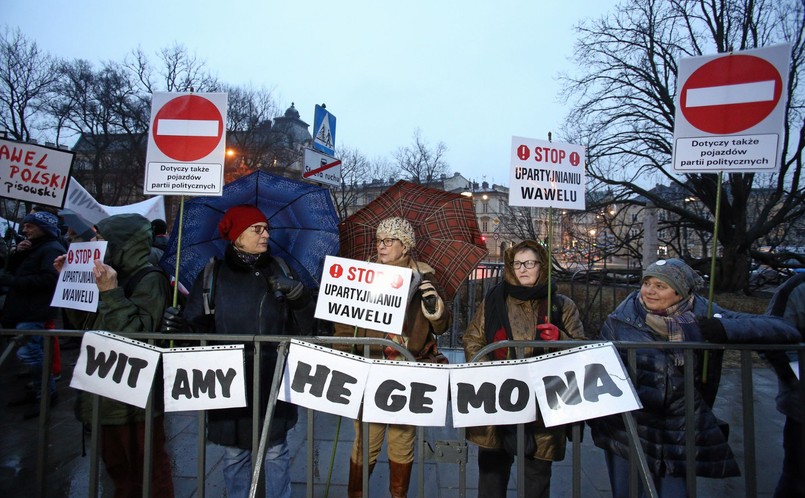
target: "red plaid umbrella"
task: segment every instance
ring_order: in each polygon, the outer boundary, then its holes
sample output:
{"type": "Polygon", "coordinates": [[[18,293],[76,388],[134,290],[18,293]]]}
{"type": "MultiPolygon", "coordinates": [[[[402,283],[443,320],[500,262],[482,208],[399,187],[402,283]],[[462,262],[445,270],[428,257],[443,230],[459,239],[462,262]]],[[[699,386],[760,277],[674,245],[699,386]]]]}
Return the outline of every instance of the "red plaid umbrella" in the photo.
{"type": "Polygon", "coordinates": [[[487,253],[477,222],[471,198],[403,181],[399,181],[374,200],[339,224],[340,244],[340,253],[342,257],[365,261],[376,258],[376,227],[383,219],[396,216],[408,220],[414,229],[416,238],[416,246],[411,252],[413,259],[427,263],[435,269],[437,282],[445,293],[444,300],[451,301],[458,288],[487,253]]]}

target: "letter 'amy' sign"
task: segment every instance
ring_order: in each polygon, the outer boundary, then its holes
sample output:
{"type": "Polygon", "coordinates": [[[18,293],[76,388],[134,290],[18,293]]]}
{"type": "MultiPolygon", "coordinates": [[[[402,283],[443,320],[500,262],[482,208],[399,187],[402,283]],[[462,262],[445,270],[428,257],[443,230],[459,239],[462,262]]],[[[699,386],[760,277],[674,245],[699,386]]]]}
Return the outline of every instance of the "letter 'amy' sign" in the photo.
{"type": "Polygon", "coordinates": [[[388,333],[401,334],[412,273],[411,269],[330,256],[326,256],[322,280],[314,317],[330,321],[388,333]]]}
{"type": "Polygon", "coordinates": [[[165,412],[205,410],[225,408],[246,407],[243,345],[220,345],[216,346],[171,349],[163,352],[164,390],[165,412]]]}
{"type": "Polygon", "coordinates": [[[356,418],[363,400],[363,421],[430,426],[444,426],[449,389],[452,401],[453,427],[522,423],[536,420],[538,410],[548,427],[639,409],[641,405],[617,352],[611,343],[588,345],[530,359],[449,365],[370,360],[292,339],[279,399],[319,411],[356,418]]]}

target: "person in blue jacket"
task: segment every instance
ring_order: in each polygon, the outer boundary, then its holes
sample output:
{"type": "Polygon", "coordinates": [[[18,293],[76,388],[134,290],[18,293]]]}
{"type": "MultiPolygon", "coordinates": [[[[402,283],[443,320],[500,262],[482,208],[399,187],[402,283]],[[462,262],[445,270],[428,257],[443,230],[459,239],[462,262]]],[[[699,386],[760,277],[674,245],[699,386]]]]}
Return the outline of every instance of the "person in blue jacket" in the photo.
{"type": "MultiPolygon", "coordinates": [[[[628,296],[607,318],[600,332],[600,338],[609,341],[646,342],[646,347],[637,348],[632,380],[643,408],[633,412],[640,444],[645,454],[651,476],[660,498],[687,497],[685,439],[687,430],[696,430],[695,473],[699,477],[721,478],[739,475],[739,470],[725,433],[712,411],[720,369],[720,356],[710,351],[706,377],[702,375],[704,352],[698,349],[694,356],[694,397],[695,425],[687,426],[685,420],[685,389],[684,378],[685,358],[682,348],[656,348],[650,343],[663,342],[764,343],[799,343],[800,335],[793,326],[776,317],[733,312],[712,304],[712,314],[708,317],[708,300],[694,292],[703,282],[696,272],[680,259],[666,259],[652,264],[644,271],[641,288],[628,296]]],[[[621,414],[588,420],[595,445],[604,450],[608,469],[613,498],[629,497],[630,465],[629,441],[621,414]]],[[[625,348],[621,353],[628,366],[625,348]]]]}

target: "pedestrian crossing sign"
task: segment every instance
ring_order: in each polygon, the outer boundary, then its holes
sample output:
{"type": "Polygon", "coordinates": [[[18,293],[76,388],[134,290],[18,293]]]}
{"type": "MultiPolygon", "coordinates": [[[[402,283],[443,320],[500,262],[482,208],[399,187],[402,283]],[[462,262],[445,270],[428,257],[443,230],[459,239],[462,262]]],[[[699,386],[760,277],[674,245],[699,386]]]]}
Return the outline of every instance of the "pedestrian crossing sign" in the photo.
{"type": "Polygon", "coordinates": [[[328,155],[334,155],[334,146],[336,126],[336,117],[326,110],[324,105],[315,105],[313,144],[314,148],[328,155]]]}

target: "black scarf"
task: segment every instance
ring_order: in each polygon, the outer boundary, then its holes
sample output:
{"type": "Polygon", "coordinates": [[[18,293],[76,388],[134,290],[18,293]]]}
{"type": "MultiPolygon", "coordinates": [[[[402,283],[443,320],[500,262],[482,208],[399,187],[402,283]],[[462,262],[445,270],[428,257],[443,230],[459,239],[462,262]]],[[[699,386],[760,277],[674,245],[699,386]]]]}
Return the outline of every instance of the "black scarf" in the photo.
{"type": "MultiPolygon", "coordinates": [[[[488,345],[492,343],[496,332],[502,327],[505,330],[508,341],[513,338],[506,305],[506,298],[510,296],[523,301],[532,301],[546,299],[548,295],[548,287],[547,283],[527,287],[510,284],[504,281],[497,285],[490,291],[485,300],[485,319],[484,330],[488,345]]],[[[552,286],[552,294],[555,294],[555,286],[552,286]]]]}

